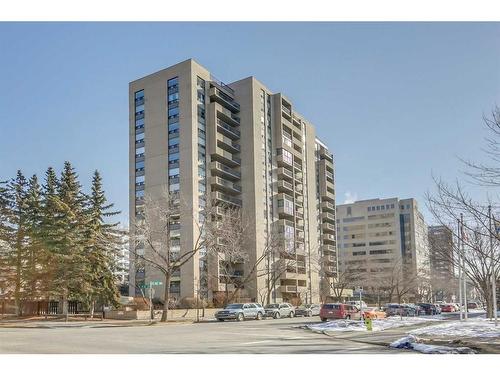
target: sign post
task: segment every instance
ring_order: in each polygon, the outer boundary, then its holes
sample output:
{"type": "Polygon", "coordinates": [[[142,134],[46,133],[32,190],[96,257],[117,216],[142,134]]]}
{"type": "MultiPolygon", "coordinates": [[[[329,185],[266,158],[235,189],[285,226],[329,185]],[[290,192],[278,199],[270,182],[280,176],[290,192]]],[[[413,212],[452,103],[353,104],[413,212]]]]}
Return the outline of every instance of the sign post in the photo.
{"type": "Polygon", "coordinates": [[[150,311],[150,321],[151,323],[154,318],[154,315],[153,304],[152,300],[154,295],[154,291],[153,286],[159,286],[163,284],[161,281],[150,281],[149,284],[149,293],[150,311]]]}

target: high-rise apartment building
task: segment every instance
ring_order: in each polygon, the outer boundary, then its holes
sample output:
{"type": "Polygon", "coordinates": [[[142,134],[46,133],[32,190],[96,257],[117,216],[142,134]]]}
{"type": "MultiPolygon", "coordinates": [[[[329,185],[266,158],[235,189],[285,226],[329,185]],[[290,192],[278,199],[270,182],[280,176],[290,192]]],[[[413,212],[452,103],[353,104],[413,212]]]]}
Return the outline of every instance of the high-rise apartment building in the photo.
{"type": "Polygon", "coordinates": [[[440,300],[449,300],[456,292],[456,283],[453,265],[453,253],[454,249],[453,234],[450,228],[442,225],[428,227],[428,233],[430,257],[430,269],[431,283],[434,295],[440,300]]]}
{"type": "Polygon", "coordinates": [[[373,284],[378,280],[389,282],[393,274],[399,269],[403,273],[403,277],[408,279],[417,274],[417,270],[425,270],[429,263],[427,229],[423,216],[419,211],[416,199],[406,199],[390,198],[388,199],[378,199],[364,200],[337,206],[337,220],[339,263],[341,272],[354,272],[367,283],[373,284]]]}
{"type": "MultiPolygon", "coordinates": [[[[249,272],[249,268],[263,253],[269,233],[278,227],[292,247],[285,256],[294,260],[273,287],[271,300],[280,301],[298,297],[305,301],[320,301],[320,277],[334,277],[336,269],[334,164],[332,155],[324,144],[316,138],[315,130],[311,123],[298,113],[290,100],[281,93],[273,93],[253,76],[226,85],[213,77],[209,70],[190,59],[132,82],[129,86],[130,116],[130,225],[132,237],[136,214],[144,208],[144,196],[160,200],[164,189],[180,194],[180,202],[188,202],[180,211],[171,233],[172,251],[186,252],[190,250],[197,235],[199,215],[206,203],[206,197],[217,203],[241,208],[241,214],[248,224],[249,239],[245,243],[248,259],[233,275],[223,275],[219,262],[207,262],[205,252],[200,252],[183,266],[170,285],[171,292],[179,298],[195,296],[199,291],[207,289],[208,298],[226,289],[227,276],[242,277],[249,272]],[[205,285],[199,286],[204,271],[211,275],[205,285]]],[[[256,301],[269,284],[265,276],[255,276],[244,286],[241,297],[256,301]]],[[[131,284],[136,285],[156,277],[154,269],[136,262],[131,262],[131,284]]],[[[161,296],[163,286],[159,286],[156,295],[161,296]]]]}

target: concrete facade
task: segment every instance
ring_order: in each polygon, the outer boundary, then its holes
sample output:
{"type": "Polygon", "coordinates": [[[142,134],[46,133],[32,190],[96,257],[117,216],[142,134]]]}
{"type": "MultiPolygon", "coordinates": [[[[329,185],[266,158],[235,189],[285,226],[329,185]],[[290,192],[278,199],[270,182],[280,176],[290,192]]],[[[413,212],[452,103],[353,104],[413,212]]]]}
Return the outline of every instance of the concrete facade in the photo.
{"type": "Polygon", "coordinates": [[[427,227],[415,199],[406,199],[390,198],[388,199],[378,199],[364,200],[337,206],[337,222],[339,253],[339,265],[342,273],[353,269],[367,284],[377,279],[390,278],[396,267],[403,268],[400,264],[405,266],[405,277],[409,278],[417,274],[417,270],[422,271],[429,268],[429,257],[427,233],[427,227]]]}
{"type": "MultiPolygon", "coordinates": [[[[240,207],[242,217],[248,225],[250,234],[246,249],[248,253],[248,264],[242,264],[237,277],[249,272],[249,266],[263,254],[268,236],[276,227],[288,234],[294,246],[289,255],[294,261],[294,269],[287,270],[273,288],[271,301],[282,301],[300,297],[303,301],[316,302],[320,300],[320,277],[334,277],[336,268],[334,164],[332,156],[325,145],[316,138],[314,127],[296,111],[290,100],[280,93],[273,93],[253,76],[225,85],[194,60],[190,59],[132,82],[129,86],[130,118],[129,130],[130,198],[130,225],[132,237],[136,215],[144,204],[144,196],[159,200],[166,189],[179,191],[181,202],[187,202],[180,211],[176,236],[180,254],[192,248],[194,239],[198,236],[196,221],[203,206],[202,197],[206,193],[212,202],[240,207]],[[324,202],[328,203],[328,216],[322,209],[324,202]],[[331,257],[331,263],[324,263],[325,254],[331,257]],[[323,241],[324,232],[330,234],[330,240],[323,241]],[[329,265],[328,276],[322,269],[329,265]]],[[[208,298],[226,289],[225,280],[220,273],[219,260],[211,261],[201,252],[185,265],[172,281],[171,289],[176,298],[193,297],[206,288],[208,298]],[[210,275],[207,285],[199,285],[204,271],[210,275]]],[[[262,291],[268,287],[268,278],[254,276],[242,291],[242,298],[261,302],[262,291]]],[[[137,285],[159,277],[155,269],[131,261],[130,283],[137,285]]],[[[163,285],[154,290],[161,296],[163,285]]],[[[136,293],[132,284],[131,293],[136,293]]],[[[279,262],[273,258],[270,263],[279,262]]]]}

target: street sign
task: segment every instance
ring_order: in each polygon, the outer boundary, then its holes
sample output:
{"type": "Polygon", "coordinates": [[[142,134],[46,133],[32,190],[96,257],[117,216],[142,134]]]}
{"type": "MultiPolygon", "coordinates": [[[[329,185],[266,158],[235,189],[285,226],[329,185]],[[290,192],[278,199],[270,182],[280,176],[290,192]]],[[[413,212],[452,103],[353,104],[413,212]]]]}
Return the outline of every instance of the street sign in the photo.
{"type": "Polygon", "coordinates": [[[150,281],[150,286],[159,286],[164,284],[160,281],[150,281]]]}

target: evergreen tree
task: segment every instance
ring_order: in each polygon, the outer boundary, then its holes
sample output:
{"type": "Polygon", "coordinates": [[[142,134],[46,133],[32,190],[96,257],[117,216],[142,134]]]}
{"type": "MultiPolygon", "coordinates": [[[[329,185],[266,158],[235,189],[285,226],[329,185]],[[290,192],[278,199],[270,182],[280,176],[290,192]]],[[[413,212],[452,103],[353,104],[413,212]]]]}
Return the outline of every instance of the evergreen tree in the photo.
{"type": "Polygon", "coordinates": [[[41,298],[45,293],[47,289],[46,280],[44,273],[48,259],[43,244],[41,232],[42,216],[42,201],[41,196],[42,194],[37,175],[33,175],[28,182],[28,187],[26,197],[26,231],[28,236],[27,241],[27,246],[26,273],[26,294],[32,300],[41,298]]]}
{"type": "Polygon", "coordinates": [[[114,305],[118,304],[119,294],[117,287],[115,274],[117,254],[121,240],[119,232],[117,229],[117,223],[106,223],[105,219],[120,214],[116,211],[112,211],[113,204],[108,204],[102,185],[102,179],[97,169],[93,176],[91,193],[88,197],[87,207],[86,240],[86,254],[88,274],[87,275],[90,286],[90,291],[88,295],[88,300],[92,314],[97,301],[103,304],[109,304],[114,305]]]}
{"type": "Polygon", "coordinates": [[[12,232],[7,241],[10,250],[6,260],[8,265],[11,269],[11,284],[14,290],[13,294],[15,302],[16,315],[22,315],[22,304],[24,296],[26,284],[26,263],[28,248],[27,243],[28,239],[27,216],[27,188],[28,184],[26,179],[20,170],[18,169],[16,177],[9,182],[8,187],[11,199],[10,206],[11,208],[9,213],[12,232]]]}
{"type": "Polygon", "coordinates": [[[65,162],[64,167],[57,185],[55,195],[51,195],[48,202],[52,217],[44,219],[53,221],[48,223],[44,235],[54,266],[52,276],[51,289],[53,293],[59,295],[62,301],[62,314],[68,314],[68,300],[73,299],[82,300],[88,292],[89,288],[85,275],[87,271],[87,264],[84,252],[84,236],[86,220],[84,213],[85,196],[81,193],[81,186],[78,180],[78,176],[69,162],[65,162]]]}
{"type": "Polygon", "coordinates": [[[10,191],[7,187],[7,181],[0,181],[0,298],[5,298],[10,297],[12,290],[12,280],[13,270],[10,259],[11,257],[11,250],[10,243],[12,236],[13,230],[10,224],[11,216],[11,207],[12,199],[10,191]]]}

